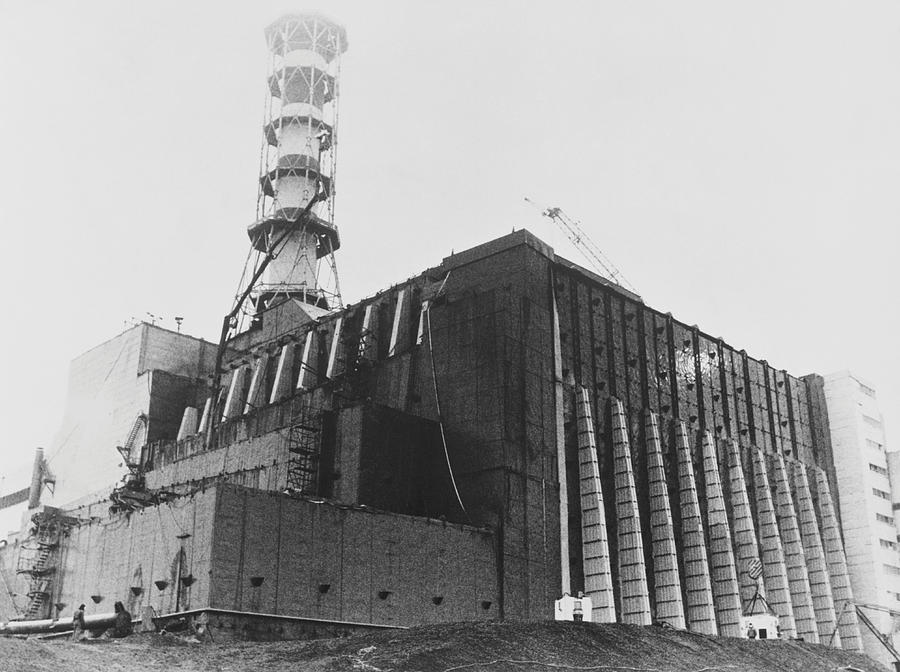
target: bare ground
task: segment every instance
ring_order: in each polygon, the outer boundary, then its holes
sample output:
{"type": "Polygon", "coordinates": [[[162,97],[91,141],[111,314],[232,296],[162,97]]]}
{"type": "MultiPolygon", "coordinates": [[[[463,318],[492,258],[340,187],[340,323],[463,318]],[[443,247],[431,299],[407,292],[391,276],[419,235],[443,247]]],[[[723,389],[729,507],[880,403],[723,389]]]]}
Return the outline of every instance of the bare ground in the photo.
{"type": "Polygon", "coordinates": [[[887,672],[885,668],[860,655],[797,641],[754,641],[710,637],[656,627],[545,622],[536,623],[480,622],[377,632],[343,638],[309,641],[251,643],[189,642],[171,635],[145,634],[122,640],[71,641],[0,638],[0,672],[128,672],[187,671],[344,672],[553,672],[557,670],[593,670],[611,672],[817,672],[856,671],[887,672]]]}

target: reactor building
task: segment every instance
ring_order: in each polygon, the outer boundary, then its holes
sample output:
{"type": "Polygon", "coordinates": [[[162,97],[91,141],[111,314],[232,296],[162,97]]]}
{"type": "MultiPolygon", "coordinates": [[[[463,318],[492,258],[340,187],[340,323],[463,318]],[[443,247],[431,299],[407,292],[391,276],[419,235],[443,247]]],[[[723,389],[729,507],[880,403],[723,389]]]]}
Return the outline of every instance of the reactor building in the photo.
{"type": "MultiPolygon", "coordinates": [[[[121,599],[133,614],[203,615],[212,627],[244,637],[275,638],[349,629],[486,619],[550,619],[563,594],[588,596],[594,621],[669,625],[708,635],[743,636],[748,615],[775,614],[781,635],[861,651],[862,639],[843,544],[826,399],[818,376],[797,377],[644,303],[638,295],[555,254],[552,248],[524,229],[450,256],[415,276],[353,305],[342,305],[333,256],[341,243],[333,218],[340,57],[348,45],[343,27],[319,15],[291,15],[276,21],[265,33],[272,58],[256,221],[248,229],[256,259],[234,311],[225,318],[220,346],[143,323],[73,362],[69,410],[60,435],[77,444],[81,461],[118,447],[129,472],[115,491],[62,508],[38,505],[28,511],[29,523],[0,549],[0,619],[66,618],[83,601],[96,614],[121,599]],[[73,395],[91,395],[107,406],[105,433],[81,434],[73,395]],[[117,392],[101,391],[111,379],[117,392]]],[[[57,488],[64,489],[65,472],[55,461],[57,488]]]]}

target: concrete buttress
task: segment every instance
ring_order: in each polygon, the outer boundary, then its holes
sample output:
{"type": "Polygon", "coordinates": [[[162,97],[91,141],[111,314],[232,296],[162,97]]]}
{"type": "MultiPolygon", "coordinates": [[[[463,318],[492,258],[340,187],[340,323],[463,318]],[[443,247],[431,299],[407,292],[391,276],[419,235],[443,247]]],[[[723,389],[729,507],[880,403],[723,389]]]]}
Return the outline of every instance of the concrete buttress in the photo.
{"type": "Polygon", "coordinates": [[[243,412],[245,414],[266,404],[265,393],[265,379],[269,358],[269,354],[265,353],[256,360],[253,371],[251,382],[243,412]]]}
{"type": "Polygon", "coordinates": [[[407,305],[408,301],[407,297],[408,291],[402,288],[398,293],[394,313],[391,335],[391,339],[389,345],[388,356],[391,357],[400,352],[401,348],[400,339],[402,334],[406,332],[406,323],[408,319],[408,309],[407,305]]]}
{"type": "Polygon", "coordinates": [[[709,560],[712,588],[714,597],[716,614],[720,636],[740,636],[741,605],[730,532],[721,483],[715,445],[711,433],[705,432],[702,439],[702,450],[707,512],[707,532],[709,547],[709,560]]]}
{"type": "Polygon", "coordinates": [[[765,613],[765,604],[760,600],[756,601],[751,612],[749,606],[758,592],[765,599],[765,589],[759,578],[754,576],[751,568],[757,563],[762,564],[743,470],[739,447],[733,440],[726,440],[728,460],[728,476],[730,488],[731,519],[734,549],[740,592],[741,605],[750,613],[765,613]]]}
{"type": "Polygon", "coordinates": [[[650,500],[650,527],[652,547],[652,564],[654,576],[655,610],[655,619],[680,629],[686,627],[673,523],[660,437],[656,415],[649,408],[646,412],[645,427],[648,477],[650,500]]]}
{"type": "Polygon", "coordinates": [[[296,389],[301,390],[310,389],[315,386],[317,377],[314,364],[317,357],[317,333],[315,329],[310,329],[306,334],[301,359],[300,371],[299,371],[296,389]]]}
{"type": "Polygon", "coordinates": [[[326,372],[326,377],[331,380],[337,375],[342,372],[343,366],[342,337],[343,317],[338,317],[334,323],[334,329],[329,350],[328,362],[326,372]]]}
{"type": "Polygon", "coordinates": [[[188,406],[185,408],[179,428],[176,440],[181,441],[188,437],[193,436],[197,433],[198,421],[198,408],[188,406]]]}
{"type": "Polygon", "coordinates": [[[683,556],[683,567],[685,583],[685,607],[687,626],[690,631],[710,635],[718,635],[704,532],[687,430],[683,422],[679,421],[676,426],[676,437],[678,460],[679,486],[679,494],[682,530],[683,556]]]}
{"type": "Polygon", "coordinates": [[[778,453],[772,457],[772,472],[778,525],[782,542],[797,636],[818,644],[818,633],[805,557],[795,510],[788,481],[784,458],[778,453]]]}
{"type": "Polygon", "coordinates": [[[840,637],[836,629],[836,618],[834,600],[816,515],[814,508],[805,465],[799,462],[793,462],[791,466],[791,482],[797,513],[802,544],[806,559],[810,587],[819,637],[822,642],[840,648],[840,637]]]}
{"type": "Polygon", "coordinates": [[[611,398],[615,500],[617,516],[618,564],[621,611],[621,622],[636,625],[649,625],[651,621],[648,589],[639,511],[634,480],[631,452],[624,409],[621,401],[611,398]]]}
{"type": "Polygon", "coordinates": [[[789,638],[796,637],[795,621],[782,545],[763,453],[755,447],[752,451],[753,461],[754,484],[763,574],[769,605],[779,618],[779,625],[783,636],[789,638]]]}
{"type": "Polygon", "coordinates": [[[248,364],[243,364],[234,370],[231,379],[224,407],[222,419],[226,420],[240,415],[244,406],[243,394],[245,381],[250,368],[248,364]]]}
{"type": "Polygon", "coordinates": [[[598,463],[596,439],[588,390],[581,386],[577,393],[577,417],[582,533],[582,549],[585,595],[591,599],[593,608],[592,621],[604,623],[616,623],[615,602],[609,552],[605,510],[598,463]]]}
{"type": "Polygon", "coordinates": [[[839,634],[842,648],[846,650],[857,651],[863,650],[858,618],[854,606],[854,599],[843,546],[826,472],[818,467],[815,474],[816,480],[817,501],[821,526],[821,537],[837,612],[839,634]]]}
{"type": "Polygon", "coordinates": [[[271,403],[275,403],[289,396],[291,391],[291,378],[295,353],[297,345],[294,341],[289,341],[283,345],[279,356],[274,383],[269,401],[271,403]]]}

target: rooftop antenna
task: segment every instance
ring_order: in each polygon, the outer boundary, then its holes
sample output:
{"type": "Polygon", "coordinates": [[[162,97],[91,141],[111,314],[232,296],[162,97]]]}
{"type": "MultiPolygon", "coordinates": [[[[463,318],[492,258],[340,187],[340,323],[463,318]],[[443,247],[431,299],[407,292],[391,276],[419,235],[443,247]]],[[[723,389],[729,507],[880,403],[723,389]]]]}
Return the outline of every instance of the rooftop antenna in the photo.
{"type": "Polygon", "coordinates": [[[563,232],[593,268],[597,273],[616,284],[634,293],[638,292],[583,229],[578,221],[571,218],[559,207],[544,208],[525,196],[524,200],[539,210],[542,215],[552,220],[563,232]]]}

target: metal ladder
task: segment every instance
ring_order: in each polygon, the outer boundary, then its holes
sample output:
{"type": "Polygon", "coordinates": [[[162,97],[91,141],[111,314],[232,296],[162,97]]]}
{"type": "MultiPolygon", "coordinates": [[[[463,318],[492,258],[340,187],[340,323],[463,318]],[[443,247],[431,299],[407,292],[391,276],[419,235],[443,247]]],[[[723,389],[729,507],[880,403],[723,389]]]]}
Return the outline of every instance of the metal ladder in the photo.
{"type": "Polygon", "coordinates": [[[319,461],[321,442],[321,415],[305,409],[289,428],[288,445],[289,457],[287,479],[287,488],[291,493],[313,495],[317,494],[318,486],[319,461]]]}
{"type": "Polygon", "coordinates": [[[37,528],[34,536],[35,546],[22,546],[17,563],[17,574],[24,574],[29,576],[28,604],[24,614],[25,621],[49,617],[49,602],[52,584],[52,576],[56,569],[54,562],[54,552],[59,542],[59,524],[53,520],[48,520],[43,517],[37,520],[37,528]]]}

